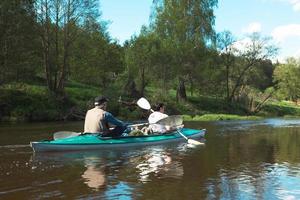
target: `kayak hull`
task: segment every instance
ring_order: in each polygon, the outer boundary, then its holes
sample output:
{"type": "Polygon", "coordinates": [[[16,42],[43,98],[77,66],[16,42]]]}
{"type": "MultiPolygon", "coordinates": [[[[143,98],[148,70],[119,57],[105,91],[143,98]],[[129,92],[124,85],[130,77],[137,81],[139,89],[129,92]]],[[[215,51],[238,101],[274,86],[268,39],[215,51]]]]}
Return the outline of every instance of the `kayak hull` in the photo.
{"type": "MultiPolygon", "coordinates": [[[[180,142],[187,141],[176,132],[172,133],[163,135],[136,136],[132,136],[115,138],[102,138],[95,134],[82,135],[74,137],[50,141],[31,142],[30,144],[34,151],[35,152],[46,152],[69,151],[85,150],[106,149],[116,149],[123,148],[144,146],[164,144],[167,143],[180,142]]],[[[198,139],[204,137],[206,130],[204,129],[200,130],[184,128],[180,130],[185,136],[191,139],[198,139]]]]}

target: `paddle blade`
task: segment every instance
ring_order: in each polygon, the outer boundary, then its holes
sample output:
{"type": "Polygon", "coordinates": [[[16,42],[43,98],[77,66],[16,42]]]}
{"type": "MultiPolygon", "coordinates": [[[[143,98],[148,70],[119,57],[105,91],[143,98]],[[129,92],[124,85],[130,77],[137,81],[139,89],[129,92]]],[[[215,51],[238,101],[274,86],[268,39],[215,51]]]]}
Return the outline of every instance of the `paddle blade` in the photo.
{"type": "Polygon", "coordinates": [[[166,126],[175,127],[179,126],[183,124],[183,120],[182,116],[178,115],[171,115],[173,116],[169,116],[158,121],[157,124],[163,125],[166,126]]]}
{"type": "Polygon", "coordinates": [[[61,139],[72,137],[74,137],[80,135],[81,133],[74,132],[68,131],[62,131],[54,133],[53,137],[55,141],[56,140],[61,139]]]}
{"type": "Polygon", "coordinates": [[[151,105],[150,104],[147,100],[148,99],[146,99],[142,97],[143,98],[141,98],[137,101],[137,105],[141,108],[146,110],[150,110],[151,109],[151,105]]]}
{"type": "Polygon", "coordinates": [[[204,143],[191,139],[189,139],[186,141],[190,144],[195,145],[204,145],[204,143]]]}

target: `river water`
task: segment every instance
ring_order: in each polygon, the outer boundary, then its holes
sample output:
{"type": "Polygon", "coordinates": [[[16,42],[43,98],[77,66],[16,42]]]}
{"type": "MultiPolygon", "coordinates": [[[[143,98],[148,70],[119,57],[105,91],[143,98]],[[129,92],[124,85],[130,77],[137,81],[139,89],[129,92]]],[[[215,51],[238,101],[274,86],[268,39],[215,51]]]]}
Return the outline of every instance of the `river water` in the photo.
{"type": "Polygon", "coordinates": [[[122,150],[35,154],[29,146],[29,142],[39,140],[51,138],[52,133],[61,130],[81,131],[84,122],[16,124],[0,124],[0,199],[130,199],[168,199],[177,200],[190,199],[289,199],[300,199],[300,120],[276,119],[267,119],[259,121],[226,121],[205,123],[201,122],[186,122],[184,126],[192,128],[207,128],[205,145],[195,147],[182,143],[122,150]]]}

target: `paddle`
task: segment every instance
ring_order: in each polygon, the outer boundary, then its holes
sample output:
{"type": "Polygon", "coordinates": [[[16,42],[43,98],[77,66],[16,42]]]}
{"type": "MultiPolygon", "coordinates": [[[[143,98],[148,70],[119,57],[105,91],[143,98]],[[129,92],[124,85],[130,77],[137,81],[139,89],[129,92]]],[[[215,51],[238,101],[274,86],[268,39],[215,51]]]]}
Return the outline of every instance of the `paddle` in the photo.
{"type": "Polygon", "coordinates": [[[151,109],[151,106],[147,99],[146,99],[143,97],[142,97],[137,101],[137,105],[141,108],[147,110],[151,110],[151,112],[155,112],[151,109]]]}
{"type": "MultiPolygon", "coordinates": [[[[55,140],[68,138],[78,136],[82,134],[83,133],[78,132],[66,131],[58,131],[60,132],[55,132],[53,135],[53,139],[55,140]]],[[[150,123],[139,123],[141,124],[136,124],[128,125],[129,127],[140,126],[144,125],[148,125],[150,123]]]]}
{"type": "Polygon", "coordinates": [[[58,131],[60,132],[55,132],[53,135],[53,139],[55,140],[60,139],[72,137],[78,136],[82,133],[67,131],[58,131]]]}
{"type": "MultiPolygon", "coordinates": [[[[183,121],[181,116],[176,115],[174,116],[170,116],[160,120],[157,123],[162,125],[175,126],[181,125],[183,121]]],[[[137,105],[141,108],[147,110],[151,110],[151,112],[155,112],[151,109],[151,106],[147,99],[146,99],[143,97],[137,101],[137,105]]],[[[200,145],[205,144],[198,141],[188,138],[178,129],[176,131],[184,138],[186,139],[189,144],[198,145],[200,145]]]]}

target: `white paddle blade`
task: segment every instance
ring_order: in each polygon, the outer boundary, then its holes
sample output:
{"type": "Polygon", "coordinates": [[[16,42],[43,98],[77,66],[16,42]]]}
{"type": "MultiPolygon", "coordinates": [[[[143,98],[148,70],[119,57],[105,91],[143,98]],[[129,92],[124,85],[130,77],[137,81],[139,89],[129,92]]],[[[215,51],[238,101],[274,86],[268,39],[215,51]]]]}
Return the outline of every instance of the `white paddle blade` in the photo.
{"type": "Polygon", "coordinates": [[[189,144],[196,145],[204,145],[204,143],[191,139],[187,139],[189,140],[187,141],[189,144]]]}
{"type": "Polygon", "coordinates": [[[182,116],[178,115],[171,115],[173,116],[169,116],[158,121],[157,124],[164,125],[164,126],[177,127],[183,124],[183,120],[182,116]]]}
{"type": "Polygon", "coordinates": [[[137,101],[137,105],[141,108],[146,110],[150,110],[151,109],[151,105],[150,104],[146,99],[142,97],[143,98],[141,98],[137,101]]]}
{"type": "Polygon", "coordinates": [[[66,138],[73,137],[80,135],[81,133],[74,132],[68,131],[62,131],[54,133],[53,138],[55,140],[66,138]]]}

